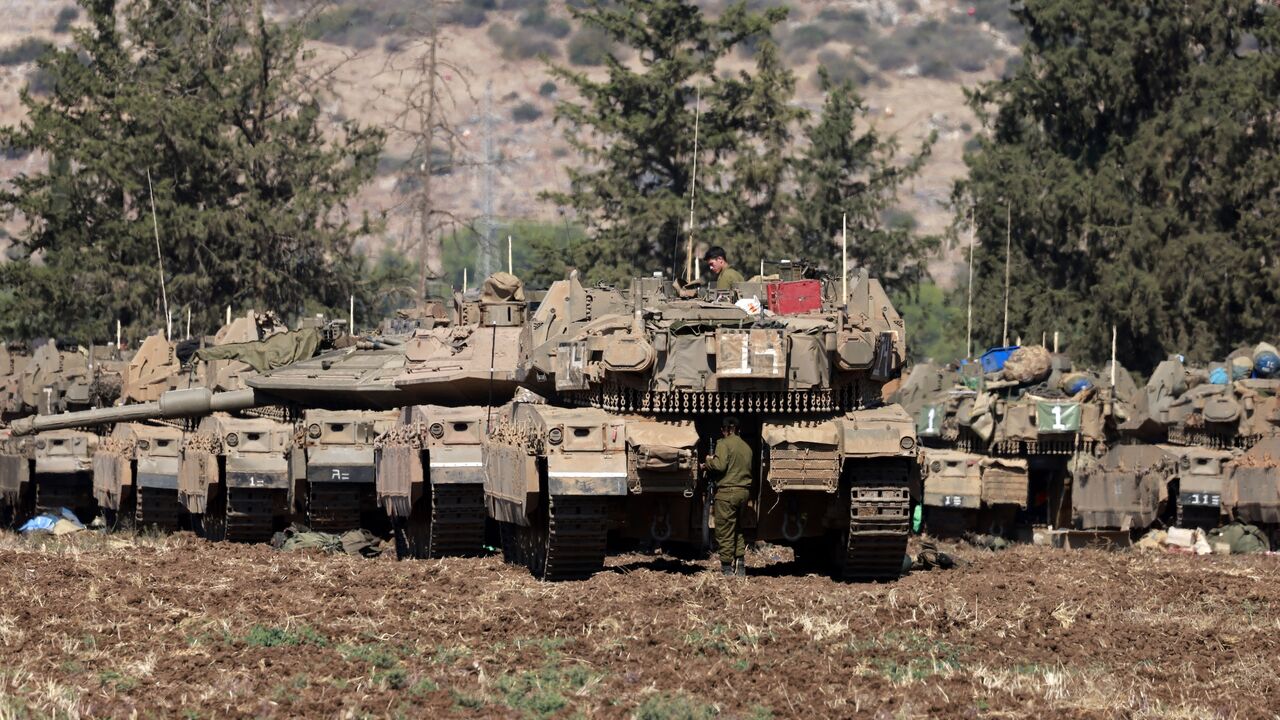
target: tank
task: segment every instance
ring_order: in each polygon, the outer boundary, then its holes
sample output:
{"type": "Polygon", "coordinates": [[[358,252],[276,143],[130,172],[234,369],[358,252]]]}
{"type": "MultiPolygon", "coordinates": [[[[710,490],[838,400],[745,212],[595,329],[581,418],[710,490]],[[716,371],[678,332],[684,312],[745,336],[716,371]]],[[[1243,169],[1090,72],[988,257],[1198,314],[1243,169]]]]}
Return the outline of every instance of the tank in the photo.
{"type": "MultiPolygon", "coordinates": [[[[452,407],[474,419],[476,403],[505,403],[517,389],[516,369],[525,305],[522,288],[512,275],[493,277],[473,297],[455,297],[453,318],[467,324],[420,323],[410,336],[336,339],[340,347],[315,354],[325,333],[313,325],[287,334],[273,316],[251,314],[228,325],[180,371],[176,383],[166,370],[176,365],[159,344],[139,355],[151,358],[126,383],[129,405],[21,419],[12,426],[16,435],[122,424],[180,427],[183,431],[176,491],[181,513],[190,514],[199,530],[214,540],[260,541],[294,520],[332,531],[394,523],[403,536],[430,536],[433,527],[451,538],[412,544],[430,554],[481,550],[484,533],[482,481],[474,470],[464,479],[451,467],[422,466],[432,453],[414,454],[412,471],[425,480],[408,503],[380,503],[377,475],[384,435],[407,435],[406,426],[421,427],[421,448],[457,442],[468,433],[478,445],[480,425],[436,439],[424,411],[450,417],[450,428],[465,422],[452,407]],[[466,530],[447,530],[453,518],[468,518],[466,530]],[[403,415],[401,408],[418,408],[418,415],[403,415]]],[[[101,497],[113,503],[112,486],[119,484],[105,472],[101,497]]],[[[136,453],[137,443],[119,445],[136,453]]]]}
{"type": "Polygon", "coordinates": [[[1176,505],[1176,520],[1181,526],[1213,528],[1229,517],[1265,518],[1266,499],[1275,493],[1275,477],[1263,468],[1269,467],[1268,450],[1280,431],[1280,378],[1245,377],[1222,384],[1210,382],[1208,370],[1186,367],[1181,358],[1173,357],[1158,365],[1146,389],[1151,416],[1164,432],[1162,447],[1176,458],[1176,481],[1170,485],[1170,495],[1176,505]],[[1244,498],[1245,508],[1234,506],[1244,498]]]}
{"type": "Polygon", "coordinates": [[[700,299],[680,299],[671,284],[659,278],[637,278],[628,290],[583,287],[575,274],[552,285],[524,330],[521,367],[526,385],[547,400],[515,402],[494,415],[485,452],[487,509],[499,525],[506,560],[527,566],[536,577],[552,580],[584,578],[602,567],[608,536],[706,556],[712,489],[697,460],[712,451],[722,415],[739,416],[743,437],[755,452],[754,481],[746,524],[748,538],[791,545],[802,562],[821,563],[845,579],[887,580],[899,576],[906,546],[912,482],[918,478],[916,432],[903,407],[882,402],[881,387],[898,376],[905,356],[905,327],[878,282],[862,274],[855,277],[844,301],[829,282],[821,295],[754,280],[700,299]],[[735,302],[750,306],[765,298],[812,298],[791,304],[789,312],[752,315],[735,302]]]}

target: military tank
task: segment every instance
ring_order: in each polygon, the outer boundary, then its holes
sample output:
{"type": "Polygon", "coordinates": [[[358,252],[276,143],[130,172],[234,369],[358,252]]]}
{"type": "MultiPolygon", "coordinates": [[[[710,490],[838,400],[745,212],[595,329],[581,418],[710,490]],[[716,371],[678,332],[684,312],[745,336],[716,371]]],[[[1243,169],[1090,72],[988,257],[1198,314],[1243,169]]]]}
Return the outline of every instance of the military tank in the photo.
{"type": "MultiPolygon", "coordinates": [[[[19,419],[12,426],[15,435],[38,433],[30,442],[68,429],[131,423],[180,423],[184,430],[176,483],[179,502],[209,538],[259,542],[296,517],[333,531],[363,524],[376,498],[399,527],[417,536],[430,538],[435,527],[445,534],[481,538],[470,551],[478,551],[485,531],[480,479],[473,472],[462,478],[450,467],[416,467],[422,481],[408,503],[382,502],[376,471],[386,435],[405,436],[395,428],[398,409],[417,407],[434,414],[439,406],[508,401],[516,387],[515,363],[525,304],[518,280],[506,274],[491,279],[477,296],[457,299],[454,326],[426,323],[408,336],[342,340],[343,347],[315,354],[324,337],[314,326],[289,333],[272,330],[259,340],[220,342],[238,335],[233,328],[195,356],[204,363],[202,383],[177,389],[158,381],[148,385],[157,391],[156,398],[124,406],[19,419]],[[472,503],[464,509],[441,510],[455,500],[435,500],[436,480],[446,494],[470,482],[472,503]],[[466,532],[448,528],[449,521],[432,521],[433,513],[469,518],[466,532]]],[[[440,540],[419,544],[437,553],[454,550],[458,544],[440,540]]],[[[433,423],[422,424],[417,416],[407,416],[429,436],[433,423]]],[[[429,462],[427,451],[411,458],[414,463],[429,462]]]]}
{"type": "Polygon", "coordinates": [[[682,299],[672,282],[657,277],[635,279],[628,290],[583,287],[576,273],[552,285],[523,331],[523,384],[545,398],[513,402],[494,415],[485,449],[485,503],[500,529],[505,557],[547,580],[581,579],[602,568],[609,535],[705,552],[712,488],[697,459],[710,452],[722,415],[739,416],[742,436],[754,451],[754,483],[746,522],[748,538],[792,545],[803,562],[821,562],[845,579],[886,580],[900,575],[908,533],[911,484],[918,477],[916,437],[911,419],[901,407],[882,402],[881,387],[899,374],[905,355],[905,327],[879,283],[861,272],[843,298],[839,285],[811,280],[739,283],[731,292],[712,292],[699,299],[682,299]],[[770,311],[758,312],[759,298],[771,298],[770,311]]]}

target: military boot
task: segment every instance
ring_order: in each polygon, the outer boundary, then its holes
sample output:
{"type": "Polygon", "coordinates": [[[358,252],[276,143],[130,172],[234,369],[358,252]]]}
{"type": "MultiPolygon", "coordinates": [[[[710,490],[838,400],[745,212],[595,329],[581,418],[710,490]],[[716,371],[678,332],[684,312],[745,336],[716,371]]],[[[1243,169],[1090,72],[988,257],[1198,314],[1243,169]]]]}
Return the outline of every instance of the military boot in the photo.
{"type": "Polygon", "coordinates": [[[733,573],[738,577],[745,577],[746,575],[745,559],[740,557],[741,558],[736,558],[733,568],[733,573]]]}
{"type": "Polygon", "coordinates": [[[720,567],[722,576],[733,576],[735,573],[733,564],[727,563],[722,561],[720,567]]]}

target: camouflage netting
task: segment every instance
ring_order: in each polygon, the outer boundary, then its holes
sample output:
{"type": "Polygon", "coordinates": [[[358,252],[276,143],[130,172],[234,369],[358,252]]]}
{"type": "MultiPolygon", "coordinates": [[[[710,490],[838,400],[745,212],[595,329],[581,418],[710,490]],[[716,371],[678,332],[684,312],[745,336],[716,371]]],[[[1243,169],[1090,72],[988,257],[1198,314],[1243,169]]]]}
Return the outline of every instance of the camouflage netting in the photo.
{"type": "Polygon", "coordinates": [[[1003,378],[1024,384],[1043,381],[1049,377],[1052,369],[1052,359],[1048,350],[1042,346],[1023,346],[1014,351],[1006,361],[1003,370],[1003,378]]]}

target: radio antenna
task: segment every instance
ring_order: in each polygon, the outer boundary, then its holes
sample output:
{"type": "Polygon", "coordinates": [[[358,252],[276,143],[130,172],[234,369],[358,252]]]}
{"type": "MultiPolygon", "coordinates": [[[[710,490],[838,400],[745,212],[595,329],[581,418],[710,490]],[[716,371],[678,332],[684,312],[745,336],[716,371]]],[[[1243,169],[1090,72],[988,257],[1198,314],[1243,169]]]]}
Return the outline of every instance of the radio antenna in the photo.
{"type": "Polygon", "coordinates": [[[699,273],[699,268],[693,257],[694,249],[694,225],[699,141],[700,111],[700,85],[696,90],[694,142],[690,191],[689,226],[686,241],[686,262],[685,275],[686,283],[694,280],[699,273]]]}
{"type": "Polygon", "coordinates": [[[163,265],[163,259],[161,249],[156,210],[150,170],[146,168],[146,173],[148,184],[155,242],[157,253],[158,269],[163,306],[166,319],[166,340],[171,340],[172,330],[172,318],[169,311],[163,265]]]}

